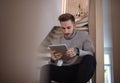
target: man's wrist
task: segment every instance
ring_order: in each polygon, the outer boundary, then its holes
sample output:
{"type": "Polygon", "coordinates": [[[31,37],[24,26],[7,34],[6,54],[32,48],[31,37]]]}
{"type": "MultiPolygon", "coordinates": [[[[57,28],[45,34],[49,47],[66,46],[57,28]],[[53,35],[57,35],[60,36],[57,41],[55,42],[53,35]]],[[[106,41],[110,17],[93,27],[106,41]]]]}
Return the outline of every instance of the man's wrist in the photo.
{"type": "Polygon", "coordinates": [[[75,50],[77,56],[79,56],[80,53],[79,48],[76,47],[75,50]]]}
{"type": "Polygon", "coordinates": [[[51,58],[50,61],[53,63],[56,61],[51,58]]]}

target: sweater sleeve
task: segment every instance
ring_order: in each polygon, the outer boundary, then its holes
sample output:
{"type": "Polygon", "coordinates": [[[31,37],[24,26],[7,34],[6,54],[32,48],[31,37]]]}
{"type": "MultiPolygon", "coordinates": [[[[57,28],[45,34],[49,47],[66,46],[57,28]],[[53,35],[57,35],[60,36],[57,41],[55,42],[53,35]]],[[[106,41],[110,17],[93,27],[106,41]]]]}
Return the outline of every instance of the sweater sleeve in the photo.
{"type": "Polygon", "coordinates": [[[83,46],[82,44],[82,49],[79,49],[79,55],[81,56],[90,55],[94,55],[95,50],[93,44],[93,43],[90,38],[87,31],[86,33],[85,31],[83,38],[84,36],[83,46]]]}
{"type": "Polygon", "coordinates": [[[94,48],[92,43],[88,40],[87,39],[84,43],[84,45],[83,49],[79,49],[80,54],[81,56],[88,55],[93,55],[94,53],[94,48]]]}

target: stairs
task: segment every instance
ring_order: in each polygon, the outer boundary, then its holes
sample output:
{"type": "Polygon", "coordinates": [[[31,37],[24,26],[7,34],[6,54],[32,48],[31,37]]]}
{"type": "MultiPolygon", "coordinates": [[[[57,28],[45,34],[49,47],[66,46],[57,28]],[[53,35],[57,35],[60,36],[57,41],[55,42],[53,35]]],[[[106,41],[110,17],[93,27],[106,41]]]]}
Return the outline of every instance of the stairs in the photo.
{"type": "Polygon", "coordinates": [[[49,51],[48,46],[49,45],[52,43],[50,42],[58,38],[63,35],[61,31],[61,30],[60,26],[54,26],[53,28],[46,37],[40,45],[40,52],[45,53],[43,52],[48,52],[49,51]]]}

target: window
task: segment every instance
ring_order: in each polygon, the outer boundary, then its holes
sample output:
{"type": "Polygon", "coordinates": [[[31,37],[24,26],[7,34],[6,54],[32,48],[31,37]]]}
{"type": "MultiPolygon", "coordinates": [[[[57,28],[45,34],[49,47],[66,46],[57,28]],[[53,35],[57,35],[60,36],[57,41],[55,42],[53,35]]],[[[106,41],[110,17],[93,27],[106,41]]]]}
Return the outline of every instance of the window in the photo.
{"type": "Polygon", "coordinates": [[[104,83],[112,83],[112,61],[111,56],[112,52],[109,50],[106,51],[105,49],[104,58],[104,80],[105,78],[104,83]]]}

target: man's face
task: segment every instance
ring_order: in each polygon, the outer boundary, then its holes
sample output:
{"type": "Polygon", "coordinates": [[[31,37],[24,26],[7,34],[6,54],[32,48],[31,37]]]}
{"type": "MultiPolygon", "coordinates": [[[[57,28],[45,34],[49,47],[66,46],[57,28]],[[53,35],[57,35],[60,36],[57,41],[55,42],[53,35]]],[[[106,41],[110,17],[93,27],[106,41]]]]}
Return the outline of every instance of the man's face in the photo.
{"type": "Polygon", "coordinates": [[[70,37],[73,32],[73,31],[75,27],[75,22],[74,24],[71,20],[67,20],[69,21],[60,22],[62,28],[62,32],[63,32],[65,37],[70,37]]]}

